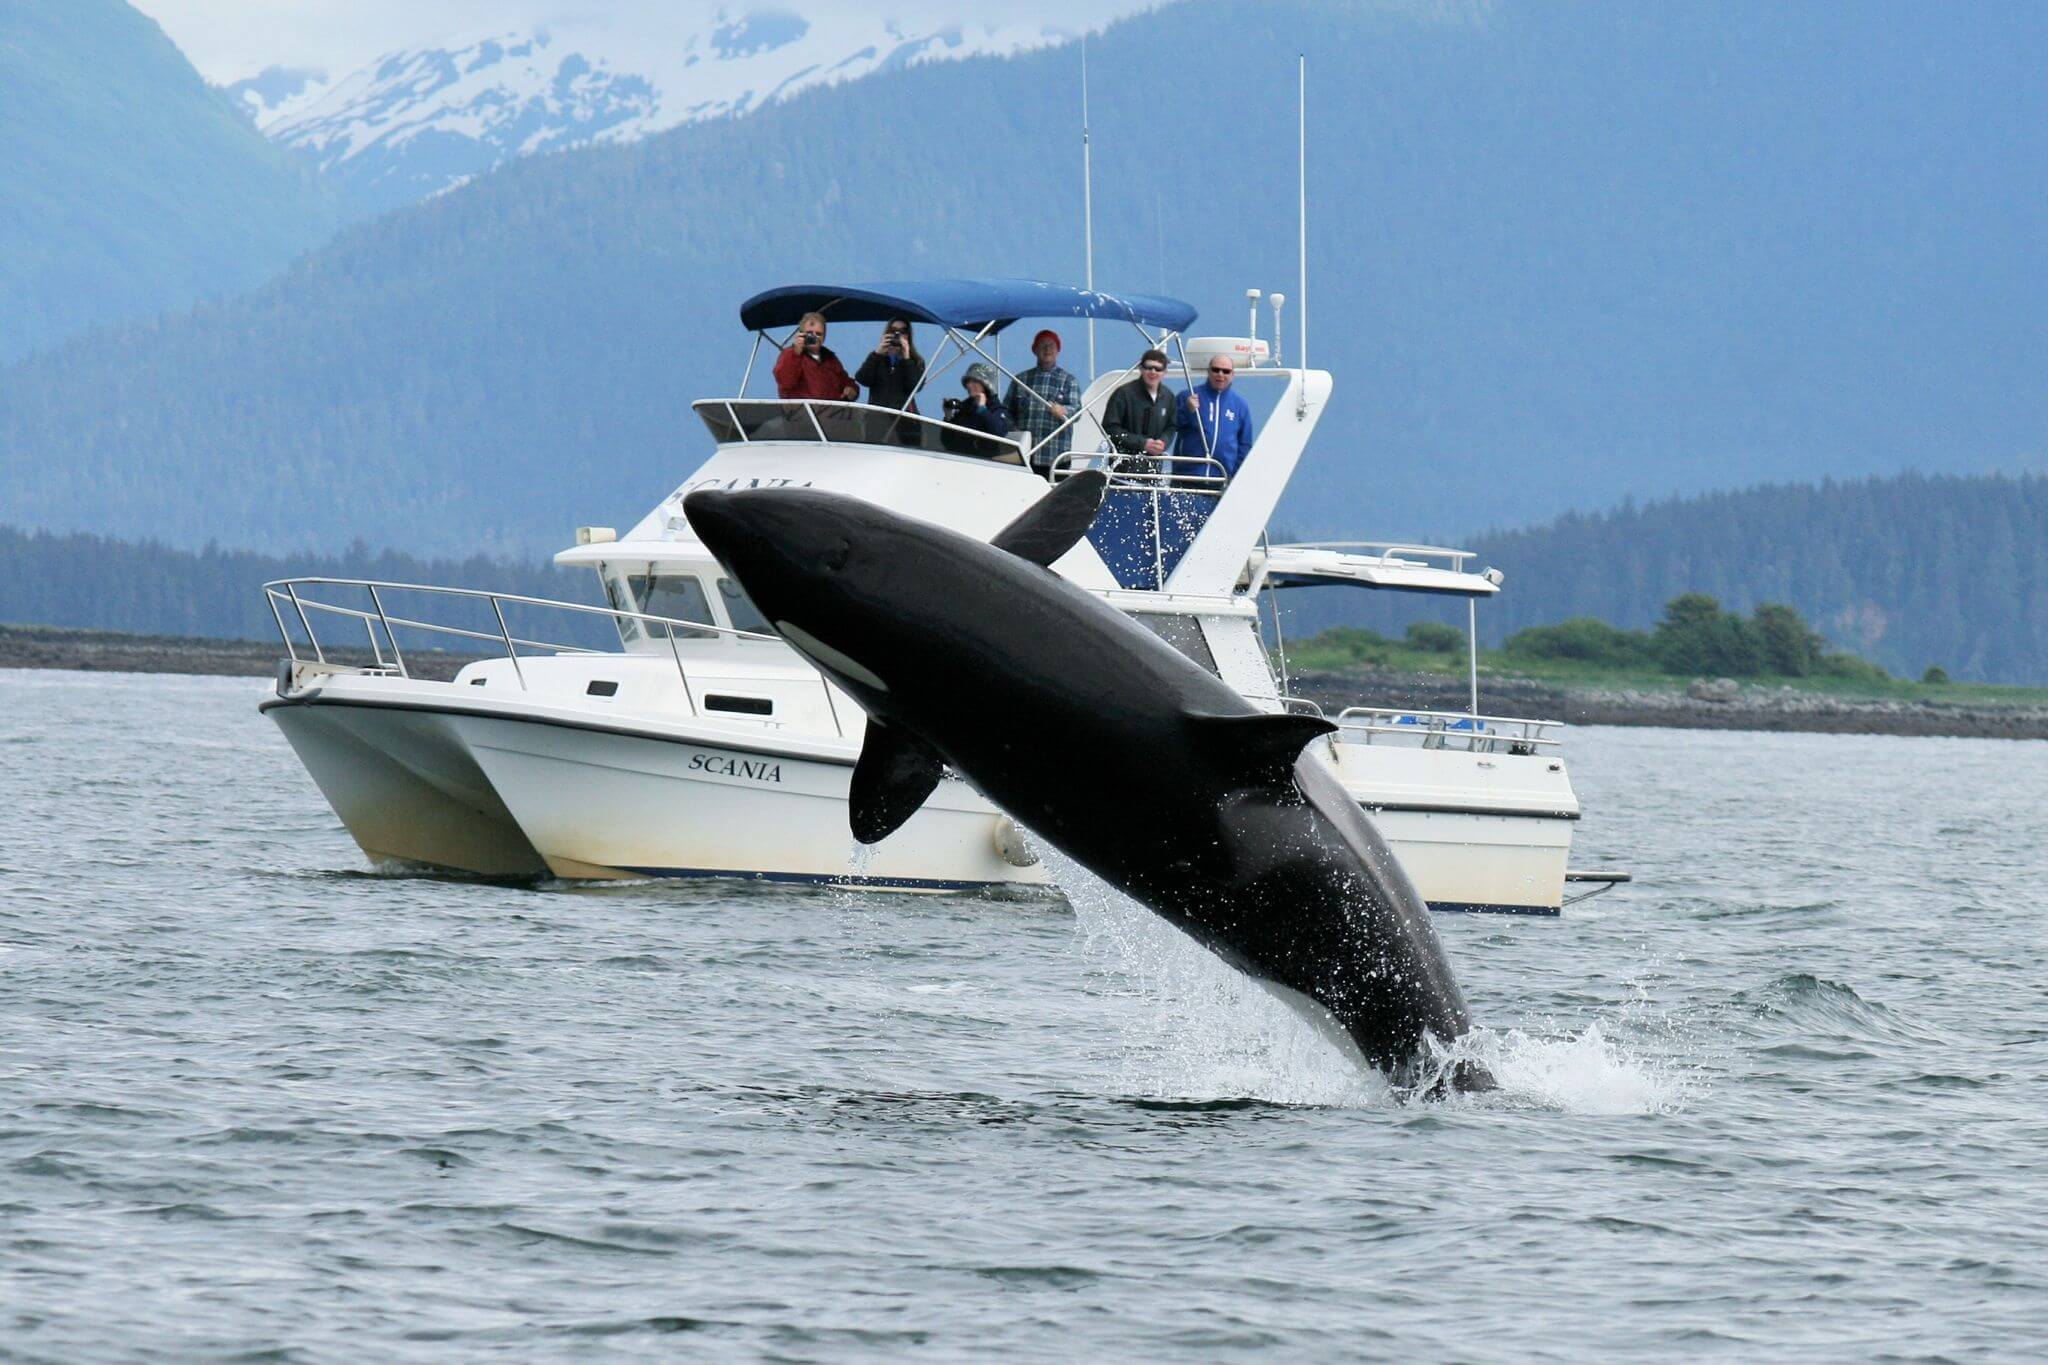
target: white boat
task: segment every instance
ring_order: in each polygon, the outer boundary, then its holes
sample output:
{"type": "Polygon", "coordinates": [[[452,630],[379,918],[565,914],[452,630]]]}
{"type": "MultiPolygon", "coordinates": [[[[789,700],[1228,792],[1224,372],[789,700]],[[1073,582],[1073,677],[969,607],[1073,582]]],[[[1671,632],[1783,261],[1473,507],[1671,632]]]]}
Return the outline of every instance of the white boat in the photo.
{"type": "MultiPolygon", "coordinates": [[[[1098,414],[1130,370],[1100,376],[1062,430],[1036,447],[910,413],[855,403],[751,398],[741,393],[695,404],[717,444],[711,456],[624,536],[589,527],[556,560],[599,575],[609,608],[465,589],[305,577],[265,585],[286,649],[275,696],[263,703],[357,842],[370,857],[491,875],[575,878],[738,877],[941,891],[1045,883],[1028,837],[966,783],[949,779],[896,834],[864,851],[849,836],[845,798],[865,727],[861,711],[774,634],[690,531],[680,500],[696,487],[810,486],[848,493],[986,539],[1076,468],[1108,466],[1111,487],[1095,530],[1054,566],[1070,581],[1100,594],[1266,710],[1296,706],[1270,663],[1259,604],[1266,587],[1315,581],[1483,598],[1499,590],[1499,575],[1473,569],[1469,555],[1425,547],[1267,547],[1264,530],[1331,396],[1329,373],[1279,365],[1258,338],[1185,338],[1195,310],[1172,300],[1018,282],[946,281],[875,286],[794,286],[755,296],[741,310],[759,351],[813,308],[842,324],[906,317],[944,329],[926,381],[965,357],[1001,366],[996,336],[1018,318],[1115,318],[1179,354],[1184,375],[1219,350],[1237,356],[1241,384],[1278,392],[1253,448],[1233,478],[1212,460],[1180,462],[1171,475],[1106,454],[1098,414]],[[448,642],[494,650],[443,681],[416,676],[403,651],[448,642]],[[336,640],[361,641],[361,662],[339,663],[336,640]],[[545,615],[559,623],[552,643],[526,624],[545,615]],[[591,625],[616,633],[616,645],[592,642],[591,625]]],[[[1475,685],[1469,713],[1350,709],[1319,751],[1379,824],[1426,898],[1438,908],[1556,914],[1566,895],[1568,874],[1571,833],[1581,811],[1562,758],[1559,722],[1479,715],[1475,685]]],[[[1077,771],[1076,783],[1114,779],[1077,771]]]]}

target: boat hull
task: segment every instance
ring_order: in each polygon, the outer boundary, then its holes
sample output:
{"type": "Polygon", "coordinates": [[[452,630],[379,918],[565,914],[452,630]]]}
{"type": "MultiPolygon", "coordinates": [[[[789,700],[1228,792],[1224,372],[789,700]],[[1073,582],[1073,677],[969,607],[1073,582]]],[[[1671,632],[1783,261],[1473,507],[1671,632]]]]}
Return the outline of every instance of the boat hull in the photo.
{"type": "Polygon", "coordinates": [[[270,703],[266,709],[354,840],[372,860],[417,863],[487,876],[530,877],[545,875],[547,867],[445,716],[428,711],[270,703]]]}
{"type": "Polygon", "coordinates": [[[931,890],[962,890],[1046,879],[1038,868],[1012,866],[998,849],[1003,815],[963,783],[949,779],[899,831],[871,849],[854,842],[846,815],[852,764],[709,741],[572,729],[509,719],[465,716],[454,718],[456,730],[551,871],[562,877],[665,876],[728,876],[931,890]]]}
{"type": "MultiPolygon", "coordinates": [[[[604,879],[639,877],[728,877],[933,891],[1042,886],[1049,880],[1008,818],[968,785],[949,778],[901,829],[870,849],[851,839],[846,812],[854,753],[830,754],[777,742],[769,731],[754,737],[613,725],[479,705],[444,685],[353,678],[311,694],[265,704],[329,802],[367,854],[487,875],[604,879]],[[404,688],[404,701],[378,700],[379,691],[404,688]]],[[[1500,791],[1467,789],[1482,809],[1426,808],[1367,792],[1364,805],[1433,909],[1558,914],[1577,803],[1542,811],[1503,811],[1500,791]]],[[[1377,774],[1418,781],[1429,768],[1443,778],[1454,757],[1409,750],[1371,755],[1377,774]]],[[[1356,794],[1361,788],[1361,756],[1347,748],[1339,769],[1356,794]]]]}

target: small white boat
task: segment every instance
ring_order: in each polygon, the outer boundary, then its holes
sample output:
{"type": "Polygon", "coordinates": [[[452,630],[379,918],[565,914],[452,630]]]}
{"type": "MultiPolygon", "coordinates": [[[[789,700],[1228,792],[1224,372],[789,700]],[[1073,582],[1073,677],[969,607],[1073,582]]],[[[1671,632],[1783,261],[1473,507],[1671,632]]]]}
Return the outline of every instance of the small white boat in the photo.
{"type": "MultiPolygon", "coordinates": [[[[1331,395],[1329,374],[1277,365],[1257,338],[1183,338],[1195,310],[1176,301],[1015,282],[946,282],[786,288],[755,296],[741,310],[760,347],[814,308],[840,324],[905,316],[945,330],[929,372],[966,357],[1001,365],[992,338],[1017,318],[1106,317],[1132,325],[1145,346],[1173,345],[1185,370],[1221,350],[1238,356],[1239,384],[1279,390],[1254,446],[1233,478],[1214,461],[1181,461],[1171,475],[1106,456],[1098,413],[1129,370],[1098,378],[1061,431],[1037,447],[900,411],[852,403],[751,398],[707,399],[695,405],[717,443],[713,454],[624,537],[589,527],[556,560],[600,575],[610,607],[589,607],[477,590],[308,577],[265,587],[287,647],[275,696],[263,702],[343,822],[369,856],[490,875],[607,878],[650,876],[741,877],[940,891],[1045,882],[1028,837],[967,784],[949,779],[904,827],[870,850],[849,836],[845,797],[866,724],[858,708],[778,638],[689,530],[680,499],[696,487],[814,486],[856,496],[988,538],[1071,470],[1109,465],[1111,485],[1098,527],[1055,568],[1125,611],[1264,709],[1295,707],[1269,661],[1259,603],[1266,587],[1321,582],[1482,598],[1498,591],[1499,575],[1473,571],[1469,555],[1423,547],[1265,547],[1264,529],[1331,395]],[[413,676],[403,650],[452,642],[495,650],[443,682],[413,676]],[[368,655],[368,663],[334,663],[338,624],[368,655]],[[526,624],[545,615],[560,623],[552,643],[526,624]],[[615,647],[590,642],[591,623],[617,634],[615,647]]],[[[1382,829],[1433,907],[1555,914],[1565,901],[1571,833],[1580,811],[1561,756],[1559,722],[1481,716],[1469,713],[1347,709],[1321,752],[1382,829]]]]}

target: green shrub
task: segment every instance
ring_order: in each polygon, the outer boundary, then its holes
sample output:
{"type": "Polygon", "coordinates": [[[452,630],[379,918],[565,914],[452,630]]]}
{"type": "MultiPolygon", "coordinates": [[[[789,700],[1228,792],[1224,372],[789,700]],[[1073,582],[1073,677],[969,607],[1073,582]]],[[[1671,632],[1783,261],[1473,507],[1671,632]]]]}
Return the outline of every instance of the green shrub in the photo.
{"type": "Polygon", "coordinates": [[[1553,626],[1533,627],[1516,632],[1503,643],[1504,652],[1532,658],[1573,660],[1609,667],[1633,667],[1654,663],[1650,636],[1644,632],[1623,630],[1592,617],[1575,617],[1553,626]]]}
{"type": "Polygon", "coordinates": [[[1715,597],[1690,592],[1668,602],[1653,638],[1655,653],[1663,670],[1678,675],[1748,677],[1763,672],[1765,657],[1763,638],[1755,625],[1723,610],[1715,597]]]}
{"type": "Polygon", "coordinates": [[[1951,678],[1940,665],[1931,665],[1925,671],[1921,679],[1922,684],[1946,684],[1951,682],[1951,678]]]}
{"type": "Polygon", "coordinates": [[[1891,680],[1891,675],[1879,665],[1847,653],[1827,653],[1820,658],[1816,672],[1821,676],[1844,680],[1866,682],[1882,682],[1891,680]]]}
{"type": "Polygon", "coordinates": [[[1444,653],[1463,650],[1466,645],[1466,634],[1452,626],[1439,622],[1416,622],[1407,627],[1406,642],[1409,648],[1422,652],[1433,653],[1444,653]]]}
{"type": "Polygon", "coordinates": [[[1353,627],[1333,627],[1307,639],[1293,648],[1300,655],[1318,654],[1333,655],[1347,663],[1384,664],[1397,647],[1395,642],[1369,629],[1353,627]]]}
{"type": "Polygon", "coordinates": [[[1764,670],[1781,676],[1804,677],[1813,672],[1826,652],[1826,639],[1811,628],[1794,608],[1780,604],[1765,604],[1757,607],[1752,616],[1753,626],[1762,649],[1764,670]]]}

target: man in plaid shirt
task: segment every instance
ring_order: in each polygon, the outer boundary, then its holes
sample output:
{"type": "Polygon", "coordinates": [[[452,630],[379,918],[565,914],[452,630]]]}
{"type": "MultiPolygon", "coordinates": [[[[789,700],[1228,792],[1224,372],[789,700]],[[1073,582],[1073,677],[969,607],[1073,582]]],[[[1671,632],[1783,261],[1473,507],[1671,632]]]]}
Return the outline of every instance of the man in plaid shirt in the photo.
{"type": "Polygon", "coordinates": [[[1032,349],[1037,365],[1015,377],[1005,397],[1004,407],[1015,433],[1028,433],[1033,466],[1043,471],[1063,448],[1071,427],[1053,447],[1043,445],[1078,407],[1081,395],[1077,378],[1057,364],[1062,342],[1056,331],[1042,329],[1033,340],[1032,349]]]}

